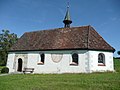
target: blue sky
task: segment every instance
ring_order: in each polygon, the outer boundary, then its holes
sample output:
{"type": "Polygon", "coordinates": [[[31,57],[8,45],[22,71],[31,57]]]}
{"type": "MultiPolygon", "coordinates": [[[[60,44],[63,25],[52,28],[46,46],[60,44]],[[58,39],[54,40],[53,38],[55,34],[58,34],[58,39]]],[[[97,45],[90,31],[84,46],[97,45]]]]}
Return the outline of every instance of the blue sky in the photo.
{"type": "Polygon", "coordinates": [[[16,33],[19,37],[25,32],[40,30],[42,30],[51,29],[64,27],[64,25],[62,22],[64,18],[66,12],[67,2],[69,1],[70,5],[70,12],[71,18],[73,22],[71,25],[72,27],[79,26],[84,26],[89,25],[93,26],[100,35],[112,46],[116,49],[116,51],[113,56],[117,56],[117,51],[120,50],[120,38],[119,40],[120,32],[120,0],[4,0],[0,0],[0,30],[1,30],[5,29],[10,30],[11,33],[16,33]]]}

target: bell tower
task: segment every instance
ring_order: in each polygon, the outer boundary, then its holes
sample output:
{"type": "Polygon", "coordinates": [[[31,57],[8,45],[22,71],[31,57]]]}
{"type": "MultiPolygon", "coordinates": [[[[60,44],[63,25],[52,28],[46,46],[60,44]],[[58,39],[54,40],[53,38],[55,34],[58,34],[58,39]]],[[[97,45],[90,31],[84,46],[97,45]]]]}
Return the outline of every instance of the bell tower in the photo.
{"type": "Polygon", "coordinates": [[[65,28],[69,28],[71,23],[72,23],[70,16],[69,7],[69,3],[68,1],[67,11],[65,17],[63,21],[64,25],[65,28]]]}

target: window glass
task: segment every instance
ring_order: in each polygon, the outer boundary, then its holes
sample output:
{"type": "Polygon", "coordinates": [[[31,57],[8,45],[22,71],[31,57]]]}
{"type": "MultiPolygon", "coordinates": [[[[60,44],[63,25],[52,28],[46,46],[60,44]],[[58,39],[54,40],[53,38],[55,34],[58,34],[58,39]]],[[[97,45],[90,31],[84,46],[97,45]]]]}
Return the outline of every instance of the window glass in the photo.
{"type": "Polygon", "coordinates": [[[98,64],[105,64],[105,55],[103,53],[99,53],[98,58],[98,64]]]}
{"type": "Polygon", "coordinates": [[[36,64],[40,65],[43,65],[44,64],[45,54],[43,53],[41,54],[40,55],[40,61],[36,64]]]}
{"type": "Polygon", "coordinates": [[[44,64],[44,60],[45,56],[43,52],[40,56],[41,56],[41,62],[43,62],[44,64]]]}
{"type": "Polygon", "coordinates": [[[72,54],[72,62],[76,62],[74,63],[78,64],[78,55],[79,54],[76,53],[72,54]]]}

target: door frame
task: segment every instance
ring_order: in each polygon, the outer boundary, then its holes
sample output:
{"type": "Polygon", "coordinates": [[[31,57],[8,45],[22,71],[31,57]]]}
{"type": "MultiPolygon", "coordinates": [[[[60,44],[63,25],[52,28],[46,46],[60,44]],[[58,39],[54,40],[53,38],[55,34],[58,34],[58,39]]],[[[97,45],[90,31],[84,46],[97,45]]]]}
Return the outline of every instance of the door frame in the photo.
{"type": "Polygon", "coordinates": [[[18,61],[18,65],[17,70],[18,72],[22,72],[23,61],[22,58],[19,58],[18,61]]]}

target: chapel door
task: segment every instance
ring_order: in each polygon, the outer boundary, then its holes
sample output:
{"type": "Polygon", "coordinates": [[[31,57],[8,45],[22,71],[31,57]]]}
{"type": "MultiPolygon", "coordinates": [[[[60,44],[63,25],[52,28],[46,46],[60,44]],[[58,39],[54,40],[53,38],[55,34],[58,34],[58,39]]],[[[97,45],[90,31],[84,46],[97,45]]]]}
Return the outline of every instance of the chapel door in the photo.
{"type": "Polygon", "coordinates": [[[22,72],[22,59],[20,57],[18,60],[18,67],[17,71],[22,72]]]}

